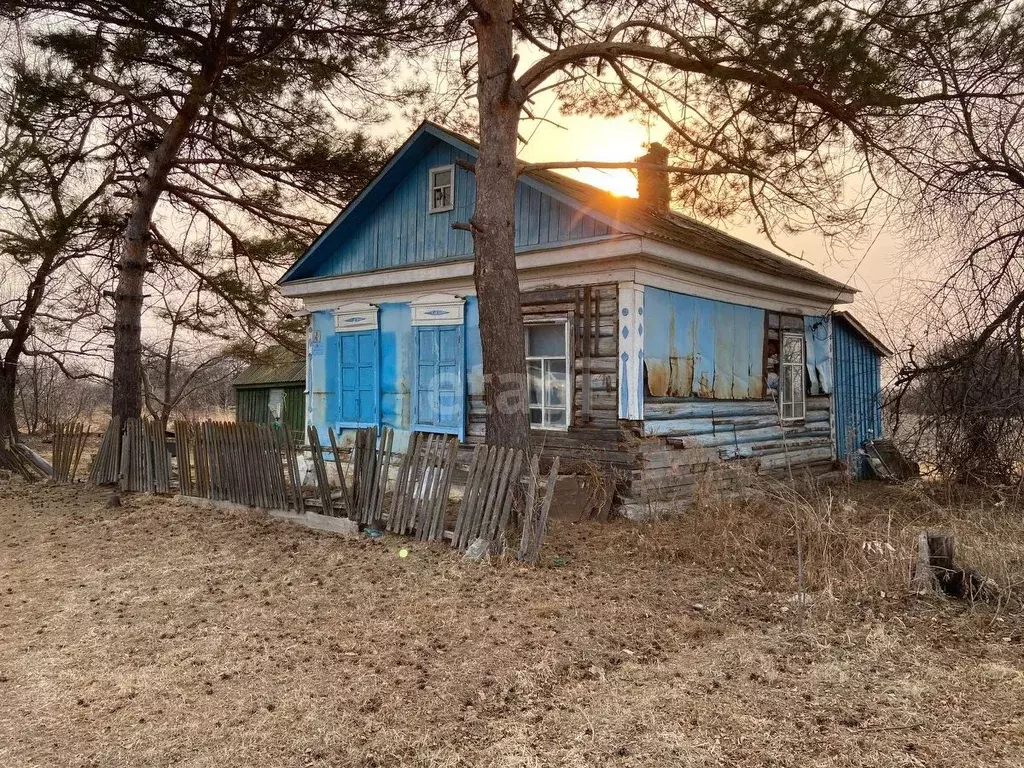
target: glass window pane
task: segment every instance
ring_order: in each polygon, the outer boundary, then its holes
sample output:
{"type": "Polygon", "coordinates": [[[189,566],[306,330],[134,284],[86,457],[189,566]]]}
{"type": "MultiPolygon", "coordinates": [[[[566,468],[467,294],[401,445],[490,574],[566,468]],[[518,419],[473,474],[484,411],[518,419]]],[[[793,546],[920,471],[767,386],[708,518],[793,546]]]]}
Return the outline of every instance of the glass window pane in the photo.
{"type": "Polygon", "coordinates": [[[542,426],[542,409],[538,408],[530,408],[530,425],[542,426]]]}
{"type": "Polygon", "coordinates": [[[557,324],[528,325],[526,330],[527,338],[527,356],[542,356],[565,357],[565,326],[562,322],[557,324]]]}
{"type": "Polygon", "coordinates": [[[446,186],[451,184],[451,172],[448,168],[444,170],[434,172],[434,179],[433,183],[435,187],[446,186]]]}
{"type": "Polygon", "coordinates": [[[544,414],[544,427],[554,427],[552,428],[564,427],[566,424],[566,413],[565,409],[557,408],[548,408],[544,414]]]}
{"type": "Polygon", "coordinates": [[[543,404],[543,384],[542,361],[528,361],[529,404],[539,406],[543,404]]]}
{"type": "Polygon", "coordinates": [[[802,365],[803,361],[803,341],[802,337],[786,334],[783,338],[783,362],[802,365]]]}
{"type": "Polygon", "coordinates": [[[545,387],[547,396],[546,405],[564,406],[566,402],[566,361],[562,359],[545,361],[546,370],[545,387]]]}
{"type": "Polygon", "coordinates": [[[450,204],[450,187],[445,187],[443,188],[438,188],[434,190],[432,207],[436,209],[441,208],[447,208],[450,204]]]}

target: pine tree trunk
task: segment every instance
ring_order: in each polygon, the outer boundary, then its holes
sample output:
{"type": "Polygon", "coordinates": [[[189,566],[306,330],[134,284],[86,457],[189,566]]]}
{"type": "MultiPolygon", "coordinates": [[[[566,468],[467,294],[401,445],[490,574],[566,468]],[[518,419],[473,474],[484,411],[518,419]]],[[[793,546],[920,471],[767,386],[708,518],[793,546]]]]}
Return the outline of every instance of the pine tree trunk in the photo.
{"type": "Polygon", "coordinates": [[[10,434],[16,434],[18,430],[15,410],[17,367],[13,365],[8,365],[0,360],[0,439],[10,434]]]}
{"type": "Polygon", "coordinates": [[[128,418],[141,416],[141,321],[143,302],[144,277],[147,266],[148,231],[152,218],[152,207],[148,211],[140,207],[138,198],[125,232],[123,252],[119,261],[119,279],[115,293],[114,356],[112,399],[112,415],[128,418]]]}
{"type": "Polygon", "coordinates": [[[115,306],[112,414],[123,418],[138,418],[142,415],[141,320],[145,271],[148,265],[148,248],[154,212],[182,144],[188,136],[199,114],[201,106],[213,89],[227,62],[229,40],[238,9],[238,0],[227,0],[215,32],[211,30],[208,59],[197,76],[178,113],[166,128],[160,143],[150,155],[147,170],[135,198],[124,234],[124,248],[119,264],[119,278],[114,299],[115,306]]]}
{"type": "Polygon", "coordinates": [[[477,189],[474,215],[472,219],[475,261],[474,276],[480,308],[480,326],[487,412],[487,444],[528,449],[530,440],[523,324],[514,249],[515,193],[517,181],[517,134],[522,101],[514,75],[513,32],[511,22],[514,13],[513,0],[487,0],[479,3],[481,11],[473,23],[477,37],[479,54],[477,95],[479,103],[480,147],[475,170],[477,189]]]}
{"type": "Polygon", "coordinates": [[[210,90],[210,84],[200,81],[190,93],[173,122],[169,125],[159,146],[151,153],[146,173],[134,201],[124,233],[124,247],[119,263],[119,276],[115,295],[113,391],[111,414],[123,418],[139,418],[142,412],[141,323],[145,275],[148,265],[148,249],[154,212],[178,152],[198,116],[200,107],[210,90]]]}

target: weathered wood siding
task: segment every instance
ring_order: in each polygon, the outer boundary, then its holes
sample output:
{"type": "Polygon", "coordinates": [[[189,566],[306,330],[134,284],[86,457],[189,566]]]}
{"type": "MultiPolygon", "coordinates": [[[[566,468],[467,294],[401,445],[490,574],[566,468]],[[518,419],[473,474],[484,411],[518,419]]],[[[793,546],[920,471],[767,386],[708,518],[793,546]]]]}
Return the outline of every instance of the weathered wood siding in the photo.
{"type": "Polygon", "coordinates": [[[723,487],[740,481],[742,472],[728,470],[730,466],[758,474],[779,474],[791,466],[797,469],[826,467],[833,459],[828,397],[809,397],[803,423],[780,426],[775,404],[770,400],[727,401],[719,400],[652,400],[645,404],[645,437],[639,449],[639,464],[632,474],[631,497],[639,499],[687,498],[700,481],[710,479],[711,484],[723,487]]]}
{"type": "MultiPolygon", "coordinates": [[[[433,142],[433,146],[415,162],[393,170],[400,178],[382,178],[380,183],[393,185],[376,203],[358,211],[359,218],[345,221],[317,245],[313,257],[295,277],[325,277],[414,265],[470,258],[472,254],[472,237],[468,232],[451,228],[454,222],[468,222],[473,213],[476,188],[474,174],[461,167],[455,166],[453,210],[430,214],[428,205],[429,169],[462,161],[472,162],[472,157],[450,145],[425,137],[422,141],[433,142]]],[[[528,248],[602,237],[611,234],[610,228],[577,206],[573,207],[542,191],[535,182],[519,181],[516,195],[516,248],[528,248]]]]}
{"type": "MultiPolygon", "coordinates": [[[[840,317],[833,322],[833,354],[835,378],[835,416],[837,451],[839,456],[845,458],[852,452],[856,457],[856,451],[865,441],[882,437],[883,433],[882,425],[880,355],[877,350],[840,317]]],[[[870,472],[865,462],[859,460],[852,469],[859,476],[865,476],[870,472]]]]}
{"type": "MultiPolygon", "coordinates": [[[[572,328],[572,415],[568,430],[533,430],[533,442],[544,454],[563,456],[563,470],[572,471],[574,463],[590,462],[622,466],[631,465],[634,455],[626,446],[619,427],[617,393],[617,310],[617,285],[611,284],[523,292],[521,301],[524,319],[568,317],[572,328]]],[[[483,443],[486,433],[486,411],[484,401],[482,370],[473,364],[479,351],[470,351],[470,414],[467,440],[471,443],[483,443]]],[[[479,345],[478,318],[467,313],[467,327],[475,344],[479,345]]]]}

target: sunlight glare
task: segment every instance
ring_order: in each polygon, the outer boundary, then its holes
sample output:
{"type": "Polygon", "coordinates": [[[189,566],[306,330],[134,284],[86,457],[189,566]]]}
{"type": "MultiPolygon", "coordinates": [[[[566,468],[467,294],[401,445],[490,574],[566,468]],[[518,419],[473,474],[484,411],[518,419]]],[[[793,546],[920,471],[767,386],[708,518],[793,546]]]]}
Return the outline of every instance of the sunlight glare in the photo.
{"type": "MultiPolygon", "coordinates": [[[[631,162],[646,153],[647,132],[644,127],[625,118],[611,119],[593,119],[559,116],[559,121],[569,130],[560,130],[547,125],[540,129],[523,153],[525,159],[537,162],[548,160],[570,161],[631,162]]],[[[636,198],[637,194],[637,180],[631,169],[609,169],[581,168],[557,171],[620,196],[636,198]]]]}

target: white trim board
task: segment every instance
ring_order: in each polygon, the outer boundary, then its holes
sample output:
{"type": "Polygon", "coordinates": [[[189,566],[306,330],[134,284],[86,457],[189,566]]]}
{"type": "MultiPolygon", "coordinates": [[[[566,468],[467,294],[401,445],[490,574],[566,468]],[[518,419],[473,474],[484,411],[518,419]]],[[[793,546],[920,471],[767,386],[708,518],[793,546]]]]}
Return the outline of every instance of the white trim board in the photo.
{"type": "Polygon", "coordinates": [[[464,309],[465,299],[456,295],[440,293],[435,293],[420,297],[410,302],[411,312],[411,326],[462,325],[464,318],[464,309]]]}
{"type": "MultiPolygon", "coordinates": [[[[632,282],[682,293],[775,311],[821,314],[836,304],[852,302],[853,293],[808,283],[796,278],[765,273],[746,266],[708,257],[677,247],[637,236],[624,236],[585,244],[517,254],[517,263],[522,291],[543,287],[570,287],[575,285],[632,282]]],[[[416,299],[427,291],[465,296],[475,294],[472,260],[460,260],[368,273],[296,281],[281,287],[284,296],[302,298],[308,310],[329,309],[354,298],[375,303],[416,299]]]]}
{"type": "Polygon", "coordinates": [[[334,332],[343,332],[373,330],[378,329],[378,306],[363,302],[353,302],[334,308],[334,332]]]}

